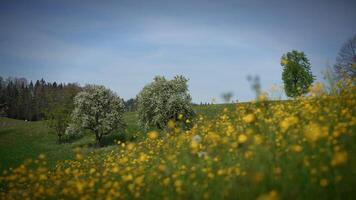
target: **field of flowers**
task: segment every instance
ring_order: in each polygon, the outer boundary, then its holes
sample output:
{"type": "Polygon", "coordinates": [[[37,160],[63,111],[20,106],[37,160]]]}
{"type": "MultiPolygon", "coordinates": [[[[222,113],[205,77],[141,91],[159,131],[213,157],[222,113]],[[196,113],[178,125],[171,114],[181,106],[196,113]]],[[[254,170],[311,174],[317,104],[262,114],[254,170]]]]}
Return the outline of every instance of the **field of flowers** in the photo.
{"type": "Polygon", "coordinates": [[[318,85],[310,96],[290,101],[276,103],[269,101],[263,96],[258,101],[247,104],[237,104],[233,110],[227,109],[212,118],[200,115],[193,122],[185,121],[193,126],[188,130],[182,129],[177,122],[170,121],[167,130],[162,132],[150,131],[144,141],[129,143],[118,143],[117,147],[107,153],[83,155],[80,149],[76,149],[76,160],[59,161],[54,169],[48,169],[45,155],[41,154],[37,160],[28,160],[15,169],[3,172],[0,178],[0,199],[7,199],[115,199],[260,199],[351,199],[356,196],[356,162],[355,158],[356,142],[356,88],[352,85],[346,90],[339,91],[339,95],[325,95],[318,85]]]}

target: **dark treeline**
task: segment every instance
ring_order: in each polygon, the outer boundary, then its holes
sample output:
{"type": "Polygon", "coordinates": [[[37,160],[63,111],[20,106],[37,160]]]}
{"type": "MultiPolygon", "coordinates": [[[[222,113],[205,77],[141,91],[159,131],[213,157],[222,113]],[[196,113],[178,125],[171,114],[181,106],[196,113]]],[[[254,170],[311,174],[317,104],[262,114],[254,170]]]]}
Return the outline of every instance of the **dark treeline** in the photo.
{"type": "MultiPolygon", "coordinates": [[[[68,84],[53,82],[54,83],[48,82],[42,79],[34,82],[29,81],[25,78],[10,77],[6,79],[0,76],[0,116],[18,119],[33,121],[41,120],[46,118],[46,112],[48,116],[52,111],[54,109],[58,108],[59,104],[62,108],[71,110],[73,105],[73,99],[76,94],[83,89],[78,83],[68,83],[68,84]]],[[[126,111],[131,112],[136,110],[136,105],[137,101],[136,98],[132,98],[124,102],[126,111]]]]}
{"type": "Polygon", "coordinates": [[[137,98],[130,98],[132,99],[128,99],[127,101],[124,101],[125,109],[127,112],[132,112],[137,110],[137,98]]]}
{"type": "Polygon", "coordinates": [[[42,79],[35,82],[29,82],[24,78],[9,78],[5,79],[0,76],[0,116],[5,116],[11,118],[33,121],[45,119],[46,113],[50,112],[51,105],[60,103],[71,106],[74,96],[82,89],[77,83],[62,84],[64,83],[57,84],[56,82],[47,82],[42,79]]]}

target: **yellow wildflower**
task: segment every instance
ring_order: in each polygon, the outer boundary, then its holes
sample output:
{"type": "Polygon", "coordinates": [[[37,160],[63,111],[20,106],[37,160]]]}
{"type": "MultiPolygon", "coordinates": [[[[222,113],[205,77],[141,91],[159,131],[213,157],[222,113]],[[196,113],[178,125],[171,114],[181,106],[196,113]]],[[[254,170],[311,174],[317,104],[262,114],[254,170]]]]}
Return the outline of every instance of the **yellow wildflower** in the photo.
{"type": "Polygon", "coordinates": [[[153,140],[158,138],[158,132],[156,131],[152,131],[148,133],[148,137],[153,140]]]}
{"type": "Polygon", "coordinates": [[[338,151],[339,152],[335,152],[333,155],[331,163],[332,166],[336,166],[341,165],[346,163],[348,159],[348,155],[346,151],[338,151]]]}
{"type": "Polygon", "coordinates": [[[247,140],[247,136],[244,134],[240,134],[238,138],[238,142],[241,143],[245,143],[247,140]]]}
{"type": "Polygon", "coordinates": [[[253,123],[255,120],[255,116],[253,114],[249,114],[243,117],[243,121],[247,123],[253,123]]]}

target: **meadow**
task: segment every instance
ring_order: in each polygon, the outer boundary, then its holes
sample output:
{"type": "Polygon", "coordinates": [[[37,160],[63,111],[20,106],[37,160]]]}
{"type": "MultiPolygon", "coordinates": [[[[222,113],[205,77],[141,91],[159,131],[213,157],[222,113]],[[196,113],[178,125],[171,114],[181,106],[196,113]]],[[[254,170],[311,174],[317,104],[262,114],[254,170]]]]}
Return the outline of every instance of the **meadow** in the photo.
{"type": "Polygon", "coordinates": [[[194,107],[197,114],[194,120],[181,122],[170,121],[164,131],[152,130],[144,133],[137,127],[135,113],[125,113],[125,120],[128,124],[125,131],[106,137],[105,148],[96,148],[92,145],[95,141],[91,134],[64,144],[56,144],[55,135],[48,130],[43,122],[27,122],[2,118],[0,122],[0,153],[1,157],[0,198],[6,199],[226,199],[353,199],[356,195],[356,169],[355,150],[356,139],[354,135],[356,128],[356,92],[354,85],[336,95],[329,95],[315,91],[310,96],[288,101],[270,101],[265,97],[254,102],[246,103],[199,106],[194,107]],[[192,124],[190,129],[181,128],[180,123],[192,124]]]}

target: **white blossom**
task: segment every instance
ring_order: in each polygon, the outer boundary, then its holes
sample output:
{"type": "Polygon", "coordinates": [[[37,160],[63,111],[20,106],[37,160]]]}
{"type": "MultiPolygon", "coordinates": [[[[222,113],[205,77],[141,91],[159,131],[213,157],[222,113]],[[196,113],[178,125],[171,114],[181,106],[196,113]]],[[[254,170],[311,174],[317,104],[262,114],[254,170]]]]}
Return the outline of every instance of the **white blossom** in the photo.
{"type": "MultiPolygon", "coordinates": [[[[110,90],[105,88],[104,86],[88,85],[83,92],[78,93],[74,99],[74,103],[75,107],[72,116],[73,121],[82,129],[88,129],[95,133],[97,142],[100,146],[100,141],[103,135],[111,133],[119,128],[124,126],[123,120],[124,106],[123,100],[110,90]]],[[[72,129],[67,131],[73,131],[72,129]]]]}
{"type": "Polygon", "coordinates": [[[166,80],[164,77],[156,76],[153,82],[145,86],[138,95],[138,109],[139,123],[143,128],[147,129],[153,127],[164,128],[170,119],[177,119],[180,114],[184,116],[184,121],[187,119],[191,119],[194,114],[194,112],[191,106],[191,97],[189,93],[187,82],[188,80],[182,76],[177,76],[172,80],[166,80]]]}

